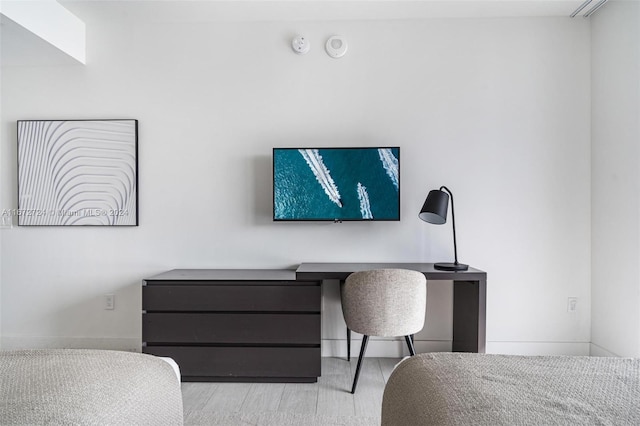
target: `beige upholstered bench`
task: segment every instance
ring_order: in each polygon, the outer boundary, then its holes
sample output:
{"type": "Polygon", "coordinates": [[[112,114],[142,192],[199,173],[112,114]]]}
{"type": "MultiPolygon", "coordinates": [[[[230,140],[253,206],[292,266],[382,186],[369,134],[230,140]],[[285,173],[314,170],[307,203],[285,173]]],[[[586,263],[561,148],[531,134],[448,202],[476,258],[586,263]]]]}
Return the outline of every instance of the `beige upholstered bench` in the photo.
{"type": "Polygon", "coordinates": [[[144,354],[117,351],[60,349],[52,350],[0,351],[0,425],[64,424],[86,425],[183,425],[183,411],[180,381],[172,365],[160,358],[144,354]]]}
{"type": "Polygon", "coordinates": [[[640,359],[566,356],[518,356],[452,353],[418,354],[401,362],[392,373],[385,388],[382,407],[382,426],[442,425],[640,425],[640,359]]]}

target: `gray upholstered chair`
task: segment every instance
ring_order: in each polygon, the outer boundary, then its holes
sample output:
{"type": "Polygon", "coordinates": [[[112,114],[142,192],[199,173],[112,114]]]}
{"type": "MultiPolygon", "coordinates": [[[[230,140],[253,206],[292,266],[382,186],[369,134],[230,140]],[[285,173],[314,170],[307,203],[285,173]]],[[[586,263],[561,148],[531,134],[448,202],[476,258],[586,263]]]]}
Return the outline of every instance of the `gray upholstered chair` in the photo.
{"type": "Polygon", "coordinates": [[[348,276],[341,288],[342,309],[347,326],[348,344],[350,352],[350,330],[363,334],[363,339],[351,393],[355,393],[361,367],[368,341],[369,336],[389,337],[404,336],[411,355],[415,354],[411,336],[421,330],[424,325],[426,306],[426,277],[421,273],[416,271],[400,269],[381,269],[368,271],[355,272],[348,276]]]}

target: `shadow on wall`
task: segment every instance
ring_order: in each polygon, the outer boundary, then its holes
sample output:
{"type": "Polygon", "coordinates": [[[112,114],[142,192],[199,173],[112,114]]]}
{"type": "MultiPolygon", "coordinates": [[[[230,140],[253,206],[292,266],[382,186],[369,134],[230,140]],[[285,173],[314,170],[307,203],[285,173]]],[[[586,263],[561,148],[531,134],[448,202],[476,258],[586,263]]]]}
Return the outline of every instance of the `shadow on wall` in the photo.
{"type": "Polygon", "coordinates": [[[273,169],[271,155],[267,156],[255,156],[250,159],[251,163],[250,171],[253,173],[252,179],[253,183],[253,205],[249,206],[249,211],[255,212],[254,216],[255,224],[260,225],[267,225],[273,223],[273,169]]]}
{"type": "MultiPolygon", "coordinates": [[[[40,333],[49,335],[43,336],[2,336],[3,350],[35,349],[99,349],[141,352],[141,280],[118,287],[104,287],[90,294],[86,293],[65,303],[57,303],[55,309],[36,319],[40,323],[48,325],[46,330],[40,329],[40,333]],[[107,295],[114,295],[114,309],[105,309],[107,295]],[[130,337],[122,337],[122,330],[129,330],[130,337]]],[[[92,285],[92,279],[86,279],[86,285],[92,285]]]]}

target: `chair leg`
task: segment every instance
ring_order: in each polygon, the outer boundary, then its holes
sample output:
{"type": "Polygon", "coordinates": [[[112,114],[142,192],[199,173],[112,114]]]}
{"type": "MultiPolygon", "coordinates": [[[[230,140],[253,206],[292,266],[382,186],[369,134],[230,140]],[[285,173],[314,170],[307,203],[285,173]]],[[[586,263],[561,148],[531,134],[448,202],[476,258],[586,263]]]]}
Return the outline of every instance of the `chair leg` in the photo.
{"type": "Polygon", "coordinates": [[[350,357],[351,341],[351,331],[347,326],[347,361],[350,361],[350,357]]]}
{"type": "Polygon", "coordinates": [[[363,337],[361,349],[358,361],[355,375],[352,387],[351,393],[354,394],[355,392],[359,376],[362,363],[364,356],[369,338],[369,336],[364,335],[363,337]]]}
{"type": "Polygon", "coordinates": [[[407,345],[409,349],[410,355],[413,356],[415,355],[415,352],[412,339],[411,340],[410,336],[405,336],[405,338],[407,345]]]}

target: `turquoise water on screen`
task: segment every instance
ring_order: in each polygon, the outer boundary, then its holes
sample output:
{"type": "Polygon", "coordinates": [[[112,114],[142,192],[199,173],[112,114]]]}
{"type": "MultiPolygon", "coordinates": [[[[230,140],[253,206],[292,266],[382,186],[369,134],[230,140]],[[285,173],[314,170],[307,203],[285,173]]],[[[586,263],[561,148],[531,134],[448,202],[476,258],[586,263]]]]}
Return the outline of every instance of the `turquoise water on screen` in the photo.
{"type": "Polygon", "coordinates": [[[337,148],[317,149],[317,158],[325,167],[316,167],[305,158],[298,149],[274,149],[273,155],[274,175],[274,220],[399,220],[399,148],[384,148],[391,156],[387,156],[386,163],[382,160],[378,148],[337,148]],[[326,169],[331,179],[326,179],[322,171],[326,169]],[[363,191],[358,191],[358,183],[365,188],[363,197],[363,191]]]}

